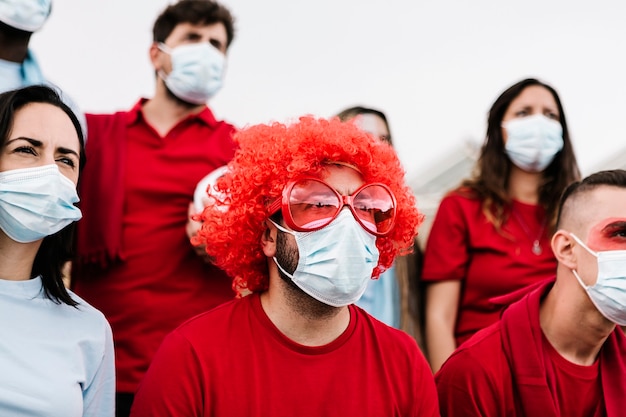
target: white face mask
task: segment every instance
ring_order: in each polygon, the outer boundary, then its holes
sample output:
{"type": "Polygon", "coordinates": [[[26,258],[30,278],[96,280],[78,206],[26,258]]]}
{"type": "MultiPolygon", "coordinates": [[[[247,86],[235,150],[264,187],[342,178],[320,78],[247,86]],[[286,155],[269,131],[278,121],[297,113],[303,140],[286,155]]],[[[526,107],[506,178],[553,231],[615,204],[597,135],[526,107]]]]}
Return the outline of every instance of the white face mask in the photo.
{"type": "Polygon", "coordinates": [[[18,169],[0,172],[0,227],[4,233],[16,242],[27,243],[42,239],[59,231],[74,221],[79,220],[82,216],[80,209],[73,205],[79,201],[74,183],[59,172],[57,165],[48,165],[40,167],[18,169]]]}
{"type": "Polygon", "coordinates": [[[274,256],[274,261],[280,270],[294,282],[301,290],[322,303],[336,307],[346,306],[355,302],[361,297],[365,290],[373,270],[378,264],[379,253],[376,244],[376,237],[363,229],[353,217],[349,210],[344,209],[333,222],[321,229],[313,232],[299,232],[288,230],[273,222],[279,230],[295,236],[299,254],[299,259],[297,267],[293,275],[284,270],[274,256]]]}
{"type": "Polygon", "coordinates": [[[28,32],[34,32],[38,30],[42,27],[49,15],[51,10],[51,0],[2,0],[0,3],[0,21],[14,28],[28,32]]]}
{"type": "Polygon", "coordinates": [[[598,268],[598,274],[596,283],[591,286],[586,286],[575,270],[571,270],[580,284],[585,290],[593,303],[601,314],[609,320],[618,325],[622,326],[626,326],[626,250],[599,251],[597,252],[591,250],[577,237],[573,234],[570,234],[580,245],[597,258],[598,268]]]}
{"type": "Polygon", "coordinates": [[[512,119],[502,125],[507,131],[507,140],[505,146],[505,151],[512,162],[518,167],[526,171],[533,172],[540,172],[547,168],[557,154],[563,147],[562,127],[559,122],[548,118],[540,113],[532,116],[512,119]]]}
{"type": "Polygon", "coordinates": [[[220,90],[222,86],[225,63],[225,55],[212,45],[206,42],[181,45],[173,49],[162,43],[158,44],[160,49],[171,56],[172,64],[172,71],[167,75],[160,71],[159,75],[173,94],[181,100],[194,104],[204,104],[220,90]]]}

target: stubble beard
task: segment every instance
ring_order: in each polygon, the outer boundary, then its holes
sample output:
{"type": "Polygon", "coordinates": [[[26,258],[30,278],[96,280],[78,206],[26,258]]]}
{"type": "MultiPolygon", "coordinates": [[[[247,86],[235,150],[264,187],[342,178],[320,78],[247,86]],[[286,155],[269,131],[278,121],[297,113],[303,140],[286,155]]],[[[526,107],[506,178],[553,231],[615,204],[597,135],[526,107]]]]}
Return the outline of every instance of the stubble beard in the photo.
{"type": "MultiPolygon", "coordinates": [[[[339,313],[339,308],[328,305],[317,300],[306,293],[302,290],[286,275],[279,268],[278,270],[283,290],[288,307],[298,314],[309,320],[317,320],[330,318],[339,313]]],[[[276,248],[276,258],[279,264],[288,272],[293,275],[298,265],[298,249],[294,239],[290,239],[291,236],[286,233],[279,231],[277,235],[276,248]]]]}
{"type": "Polygon", "coordinates": [[[183,107],[189,110],[193,109],[199,106],[201,106],[200,105],[188,102],[183,100],[174,94],[170,89],[165,83],[163,80],[165,86],[166,92],[168,99],[174,102],[179,106],[183,107]]]}

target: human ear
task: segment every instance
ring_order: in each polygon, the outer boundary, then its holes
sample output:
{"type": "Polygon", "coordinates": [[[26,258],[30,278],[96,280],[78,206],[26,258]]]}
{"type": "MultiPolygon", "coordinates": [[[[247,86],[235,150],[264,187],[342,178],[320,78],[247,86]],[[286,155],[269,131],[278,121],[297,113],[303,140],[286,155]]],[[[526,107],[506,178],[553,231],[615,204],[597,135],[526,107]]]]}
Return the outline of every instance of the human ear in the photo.
{"type": "Polygon", "coordinates": [[[275,256],[276,252],[276,239],[278,230],[270,221],[266,220],[264,225],[265,227],[262,234],[261,239],[261,246],[265,256],[270,258],[275,256]]]}
{"type": "Polygon", "coordinates": [[[158,47],[158,43],[157,42],[153,42],[149,50],[149,57],[151,62],[153,66],[157,72],[162,69],[161,66],[160,57],[161,51],[158,47]]]}
{"type": "Polygon", "coordinates": [[[569,232],[559,229],[553,236],[551,242],[551,246],[556,259],[558,263],[563,265],[569,269],[577,269],[577,261],[576,256],[573,250],[574,240],[569,232]]]}

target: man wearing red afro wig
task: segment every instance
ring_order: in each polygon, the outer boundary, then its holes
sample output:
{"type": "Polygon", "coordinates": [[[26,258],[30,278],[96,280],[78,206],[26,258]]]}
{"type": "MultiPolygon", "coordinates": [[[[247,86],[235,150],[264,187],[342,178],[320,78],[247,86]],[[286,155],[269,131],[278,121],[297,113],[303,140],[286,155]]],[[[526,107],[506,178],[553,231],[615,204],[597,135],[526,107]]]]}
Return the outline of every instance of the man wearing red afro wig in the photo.
{"type": "Polygon", "coordinates": [[[362,294],[369,279],[374,279],[393,262],[394,257],[411,245],[423,216],[418,212],[413,195],[404,182],[404,170],[391,146],[338,119],[328,120],[306,117],[290,125],[276,124],[253,126],[235,136],[240,148],[225,174],[210,191],[216,198],[202,213],[203,224],[196,243],[206,245],[207,254],[234,279],[233,286],[240,298],[187,321],[166,338],[138,390],[131,416],[439,416],[437,396],[431,371],[413,338],[380,322],[353,304],[362,294]]]}

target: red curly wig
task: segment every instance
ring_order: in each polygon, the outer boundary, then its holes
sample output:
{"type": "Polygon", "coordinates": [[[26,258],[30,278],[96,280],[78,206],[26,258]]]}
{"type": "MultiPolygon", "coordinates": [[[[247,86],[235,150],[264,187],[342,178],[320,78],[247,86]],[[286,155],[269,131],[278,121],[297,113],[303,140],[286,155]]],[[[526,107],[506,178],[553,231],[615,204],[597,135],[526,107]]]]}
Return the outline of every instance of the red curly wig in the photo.
{"type": "Polygon", "coordinates": [[[376,243],[380,253],[378,266],[373,270],[372,277],[377,278],[381,272],[390,267],[396,255],[402,250],[412,246],[417,230],[424,217],[418,212],[415,199],[410,189],[404,182],[405,173],[395,152],[391,146],[362,131],[351,123],[342,123],[337,117],[329,120],[303,116],[298,122],[288,125],[277,123],[253,126],[239,132],[234,137],[240,148],[228,166],[228,172],[218,180],[215,186],[218,192],[228,196],[225,202],[208,206],[201,215],[203,226],[194,240],[195,244],[205,243],[208,254],[214,259],[215,263],[234,279],[233,288],[239,297],[246,292],[259,292],[267,289],[269,283],[267,259],[261,248],[261,237],[266,227],[267,205],[280,197],[286,183],[305,175],[321,177],[324,169],[330,162],[342,162],[357,166],[365,182],[381,182],[390,187],[397,200],[397,215],[395,226],[390,235],[378,238],[376,243]]]}

